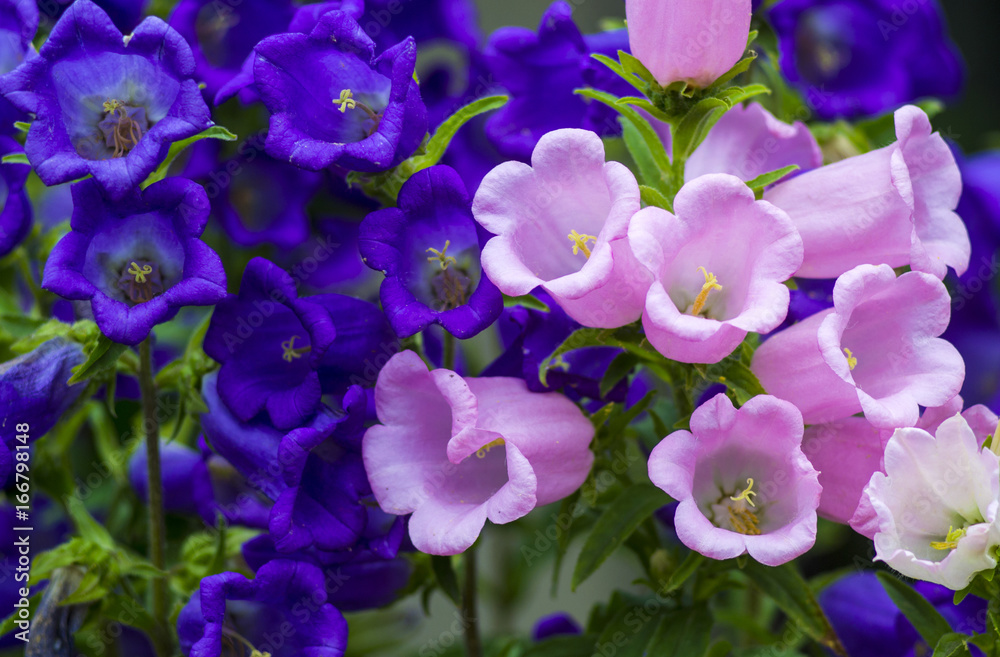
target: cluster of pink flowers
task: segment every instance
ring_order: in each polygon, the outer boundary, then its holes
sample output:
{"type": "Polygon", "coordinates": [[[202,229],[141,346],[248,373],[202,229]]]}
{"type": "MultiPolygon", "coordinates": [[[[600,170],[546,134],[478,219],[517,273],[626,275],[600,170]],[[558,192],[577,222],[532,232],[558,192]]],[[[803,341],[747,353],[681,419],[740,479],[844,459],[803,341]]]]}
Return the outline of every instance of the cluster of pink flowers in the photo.
{"type": "MultiPolygon", "coordinates": [[[[665,358],[682,363],[713,364],[728,357],[750,333],[769,334],[755,353],[750,367],[768,394],[752,398],[739,409],[722,393],[697,408],[687,429],[667,436],[653,449],[648,466],[650,480],[680,502],[674,524],[682,543],[719,560],[747,553],[764,564],[777,565],[804,553],[815,543],[818,513],[874,538],[878,557],[910,576],[962,589],[976,573],[996,566],[1000,496],[997,455],[982,445],[998,422],[983,406],[962,412],[963,359],[942,336],[950,320],[950,296],[942,281],[949,268],[962,275],[970,258],[970,239],[956,211],[962,181],[953,155],[922,109],[907,105],[895,113],[896,141],[883,148],[825,165],[819,147],[804,124],[783,124],[756,103],[726,113],[686,163],[683,184],[669,209],[641,203],[640,185],[626,165],[607,161],[600,136],[580,129],[557,130],[541,137],[529,163],[505,162],[487,174],[473,201],[474,218],[493,235],[482,251],[483,270],[504,294],[520,297],[540,288],[582,326],[611,329],[640,322],[647,342],[665,358]],[[833,307],[783,329],[789,306],[789,282],[794,278],[836,278],[833,307]],[[801,170],[756,194],[744,181],[790,165],[801,170]]],[[[382,372],[377,391],[380,422],[365,438],[365,459],[378,502],[393,514],[414,512],[410,534],[420,550],[454,554],[471,546],[486,520],[505,523],[578,488],[590,469],[592,426],[575,406],[557,394],[529,394],[520,380],[463,378],[445,369],[429,373],[416,356],[402,353],[382,372]]],[[[632,49],[662,87],[678,82],[706,87],[742,55],[749,10],[724,23],[733,33],[708,57],[684,58],[677,47],[688,24],[701,24],[733,3],[627,3],[632,49]]],[[[667,147],[671,127],[650,118],[667,147]]]]}

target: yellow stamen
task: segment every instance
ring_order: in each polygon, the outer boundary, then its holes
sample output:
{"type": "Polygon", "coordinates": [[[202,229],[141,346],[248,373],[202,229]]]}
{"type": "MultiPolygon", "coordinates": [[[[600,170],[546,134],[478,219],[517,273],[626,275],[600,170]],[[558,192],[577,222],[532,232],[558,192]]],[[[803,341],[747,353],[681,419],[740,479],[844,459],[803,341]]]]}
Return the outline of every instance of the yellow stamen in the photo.
{"type": "Polygon", "coordinates": [[[129,274],[133,275],[136,283],[146,283],[146,276],[152,273],[152,266],[147,264],[141,267],[135,261],[131,262],[129,268],[125,271],[129,274]]]}
{"type": "Polygon", "coordinates": [[[966,533],[966,528],[954,529],[951,525],[944,541],[935,541],[930,543],[930,545],[933,549],[940,550],[952,550],[958,548],[958,542],[966,533]]]}
{"type": "Polygon", "coordinates": [[[295,341],[299,336],[293,335],[290,339],[280,344],[282,345],[283,353],[282,358],[290,363],[295,359],[300,358],[302,355],[311,351],[311,346],[301,347],[296,349],[294,346],[295,341]]]}
{"type": "Polygon", "coordinates": [[[847,358],[849,369],[853,371],[856,367],[858,363],[857,359],[849,348],[844,348],[843,350],[847,358]]]}
{"type": "Polygon", "coordinates": [[[759,521],[755,514],[745,507],[737,509],[730,506],[728,510],[729,521],[734,530],[739,533],[745,535],[760,535],[759,521]]]}
{"type": "Polygon", "coordinates": [[[598,237],[590,235],[581,234],[574,230],[566,237],[573,243],[572,247],[574,256],[578,254],[582,251],[588,259],[591,255],[591,251],[587,244],[587,243],[592,241],[596,243],[598,237]]]}
{"type": "Polygon", "coordinates": [[[705,282],[701,290],[697,296],[692,306],[690,314],[696,316],[701,313],[707,300],[709,293],[713,290],[717,290],[721,291],[723,288],[719,283],[715,274],[708,272],[705,267],[698,267],[698,270],[702,272],[705,278],[705,282]]]}
{"type": "Polygon", "coordinates": [[[353,92],[349,89],[343,89],[340,93],[340,98],[332,101],[334,105],[338,105],[341,112],[345,114],[347,109],[354,109],[357,105],[357,101],[353,99],[353,92]]]}
{"type": "Polygon", "coordinates": [[[494,447],[500,446],[505,444],[505,440],[503,438],[499,438],[495,440],[480,448],[476,453],[477,458],[481,459],[485,457],[490,450],[494,447]]]}
{"type": "Polygon", "coordinates": [[[747,478],[747,488],[738,495],[729,497],[731,500],[736,501],[745,500],[751,507],[755,507],[755,504],[751,498],[751,496],[755,496],[757,493],[752,490],[754,483],[753,478],[747,478]]]}
{"type": "Polygon", "coordinates": [[[427,258],[427,261],[432,263],[439,262],[442,271],[447,270],[449,264],[457,264],[456,258],[447,255],[447,251],[450,245],[450,240],[446,240],[444,247],[441,251],[430,247],[425,251],[436,255],[427,258]]]}

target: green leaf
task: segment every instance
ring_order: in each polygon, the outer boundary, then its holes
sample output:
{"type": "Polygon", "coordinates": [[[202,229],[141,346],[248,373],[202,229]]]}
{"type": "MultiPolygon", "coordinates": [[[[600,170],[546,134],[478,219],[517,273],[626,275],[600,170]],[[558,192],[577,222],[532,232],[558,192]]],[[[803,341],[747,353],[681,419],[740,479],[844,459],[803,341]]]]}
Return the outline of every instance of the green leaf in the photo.
{"type": "MultiPolygon", "coordinates": [[[[11,615],[7,617],[0,626],[0,636],[3,636],[17,629],[19,629],[14,623],[18,620],[18,610],[16,610],[11,615]]],[[[45,591],[43,590],[31,596],[28,601],[29,618],[34,619],[36,615],[35,613],[45,591]]]]}
{"type": "Polygon", "coordinates": [[[658,653],[649,653],[647,649],[659,628],[662,616],[660,612],[661,604],[656,598],[650,598],[649,609],[644,607],[645,600],[635,599],[632,603],[620,608],[603,627],[592,652],[581,654],[613,654],[617,657],[644,657],[650,654],[658,655],[658,653]]]}
{"type": "Polygon", "coordinates": [[[573,93],[598,101],[617,111],[634,125],[643,139],[649,147],[650,153],[657,168],[664,171],[670,170],[671,166],[670,160],[663,145],[661,140],[647,120],[640,115],[637,111],[628,105],[620,104],[618,98],[611,94],[593,89],[577,89],[573,93]]]}
{"type": "Polygon", "coordinates": [[[937,646],[939,641],[946,635],[951,633],[951,627],[929,601],[904,582],[886,572],[878,572],[877,576],[883,587],[889,596],[903,614],[917,630],[928,645],[937,646]]]}
{"type": "Polygon", "coordinates": [[[231,142],[237,140],[237,135],[222,126],[214,125],[200,133],[189,138],[171,144],[165,159],[149,176],[140,187],[144,189],[154,183],[164,179],[170,167],[176,158],[190,145],[204,139],[218,139],[231,142]]]}
{"type": "Polygon", "coordinates": [[[765,566],[755,561],[750,561],[742,571],[760,590],[768,596],[811,637],[840,655],[847,655],[823,611],[819,605],[811,588],[791,563],[776,567],[765,566]]]}
{"type": "MultiPolygon", "coordinates": [[[[737,76],[747,71],[757,58],[757,53],[751,50],[747,56],[738,61],[733,67],[714,82],[711,87],[713,89],[720,89],[737,76]]],[[[756,32],[751,32],[747,47],[756,36],[756,32]]]]}
{"type": "Polygon", "coordinates": [[[747,182],[747,186],[753,190],[762,190],[766,187],[777,182],[796,170],[800,169],[799,165],[794,164],[779,169],[762,174],[747,182]]]}
{"type": "Polygon", "coordinates": [[[625,490],[605,511],[596,522],[584,545],[574,570],[571,585],[573,591],[584,581],[649,517],[660,507],[670,502],[670,498],[662,491],[651,484],[639,483],[625,490]]]}
{"type": "Polygon", "coordinates": [[[705,98],[696,104],[680,122],[673,134],[673,162],[684,162],[702,142],[712,128],[730,108],[730,104],[723,100],[716,98],[705,98]]]}
{"type": "Polygon", "coordinates": [[[108,369],[115,367],[120,356],[127,350],[128,346],[113,341],[109,338],[102,334],[89,354],[87,360],[82,364],[72,369],[73,373],[67,383],[71,385],[92,377],[108,369]]]}
{"type": "Polygon", "coordinates": [[[522,653],[520,657],[578,657],[592,654],[595,647],[595,641],[593,637],[581,636],[555,636],[530,646],[522,653]]]}
{"type": "Polygon", "coordinates": [[[620,106],[629,106],[636,107],[645,111],[658,120],[667,123],[671,123],[672,117],[656,106],[647,98],[636,96],[620,97],[615,103],[620,106]]]}
{"type": "Polygon", "coordinates": [[[752,84],[745,87],[731,87],[717,94],[716,97],[727,102],[730,106],[734,106],[756,96],[771,93],[769,88],[761,84],[752,84]]]}
{"type": "Polygon", "coordinates": [[[461,605],[461,595],[456,574],[454,570],[451,557],[435,555],[431,557],[431,565],[437,581],[442,591],[457,607],[461,605]]]}
{"type": "Polygon", "coordinates": [[[94,520],[85,507],[82,501],[75,497],[68,497],[65,503],[68,511],[81,538],[91,542],[105,549],[109,552],[117,552],[118,548],[114,540],[104,526],[94,520]]]}
{"type": "Polygon", "coordinates": [[[659,168],[651,150],[651,145],[645,140],[637,127],[623,116],[618,119],[622,125],[624,142],[630,155],[637,165],[640,181],[649,187],[662,193],[667,189],[671,171],[659,168]]]}
{"type": "Polygon", "coordinates": [[[519,306],[534,310],[545,312],[550,312],[551,310],[549,306],[530,294],[517,297],[511,297],[503,294],[504,307],[509,308],[519,306]]]}
{"type": "Polygon", "coordinates": [[[645,65],[637,58],[628,52],[622,50],[618,50],[619,61],[623,70],[627,73],[633,75],[638,78],[649,84],[655,83],[655,78],[645,65]]]}
{"type": "Polygon", "coordinates": [[[621,63],[606,55],[598,53],[592,53],[591,57],[602,63],[641,93],[645,94],[647,90],[648,85],[643,84],[641,80],[625,71],[621,63]]]}
{"type": "Polygon", "coordinates": [[[698,569],[705,561],[705,557],[694,551],[690,551],[685,559],[675,571],[671,574],[669,579],[662,591],[664,594],[672,592],[680,588],[698,569]]]}
{"type": "Polygon", "coordinates": [[[658,657],[691,657],[704,655],[709,648],[713,623],[712,617],[707,607],[702,604],[695,607],[675,610],[664,614],[655,634],[649,643],[646,654],[658,657]]]}
{"type": "Polygon", "coordinates": [[[957,633],[948,633],[941,637],[935,646],[932,657],[972,657],[968,647],[968,641],[970,637],[957,633]]]}
{"type": "Polygon", "coordinates": [[[30,165],[30,164],[25,153],[12,153],[4,156],[0,160],[3,164],[25,164],[30,165]]]}
{"type": "Polygon", "coordinates": [[[29,122],[16,121],[13,125],[18,130],[26,134],[30,129],[31,123],[29,122]]]}
{"type": "Polygon", "coordinates": [[[635,355],[628,352],[622,352],[615,357],[609,365],[600,383],[599,393],[602,398],[606,397],[610,391],[632,371],[640,361],[635,355]]]}
{"type": "Polygon", "coordinates": [[[653,206],[672,211],[672,203],[668,200],[666,196],[659,191],[651,187],[644,185],[640,185],[640,190],[642,202],[649,206],[653,206]]]}
{"type": "Polygon", "coordinates": [[[103,583],[108,574],[105,566],[90,566],[84,574],[77,587],[71,594],[59,602],[60,606],[65,606],[89,603],[105,597],[109,592],[109,588],[103,583]]]}

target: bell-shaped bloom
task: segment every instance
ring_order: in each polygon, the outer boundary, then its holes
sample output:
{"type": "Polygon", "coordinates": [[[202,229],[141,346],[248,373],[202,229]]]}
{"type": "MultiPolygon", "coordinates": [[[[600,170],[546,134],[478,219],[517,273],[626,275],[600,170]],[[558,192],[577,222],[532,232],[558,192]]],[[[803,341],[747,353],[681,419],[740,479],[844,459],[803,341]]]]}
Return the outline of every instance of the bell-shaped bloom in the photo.
{"type": "MultiPolygon", "coordinates": [[[[858,507],[863,491],[876,471],[884,471],[884,451],[894,429],[878,429],[864,418],[852,416],[826,423],[812,425],[806,428],[803,443],[803,451],[820,473],[819,480],[824,489],[818,512],[821,516],[839,523],[865,524],[873,514],[858,507]]],[[[980,444],[996,430],[998,419],[989,409],[981,405],[974,405],[963,411],[963,398],[956,395],[943,406],[926,409],[915,426],[932,434],[943,421],[960,412],[973,429],[980,444]]]]}
{"type": "Polygon", "coordinates": [[[729,355],[750,332],[769,332],[784,321],[789,303],[789,290],[783,283],[795,272],[802,260],[802,242],[787,215],[769,203],[755,200],[754,193],[738,178],[723,174],[704,175],[684,186],[676,196],[673,214],[657,207],[647,207],[635,215],[628,229],[629,241],[637,259],[653,273],[654,280],[647,293],[642,323],[648,340],[663,355],[673,360],[692,363],[714,363],[729,355]]]}
{"type": "Polygon", "coordinates": [[[829,422],[863,412],[870,423],[882,429],[915,425],[919,417],[919,406],[940,407],[960,392],[964,377],[964,363],[956,348],[940,337],[949,322],[951,300],[943,283],[927,273],[909,272],[897,277],[890,266],[861,265],[840,277],[834,289],[834,308],[819,313],[774,335],[756,350],[751,367],[768,393],[796,404],[808,425],[829,422]]]}
{"type": "Polygon", "coordinates": [[[215,2],[211,0],[182,0],[174,7],[168,22],[190,44],[196,65],[196,75],[204,84],[209,98],[213,98],[220,88],[238,74],[256,44],[266,37],[276,33],[285,31],[295,11],[295,7],[291,0],[265,0],[252,3],[238,2],[215,2]]]}
{"type": "Polygon", "coordinates": [[[89,0],[77,0],[66,10],[35,57],[27,58],[22,65],[0,80],[0,90],[18,109],[35,115],[25,143],[26,154],[36,173],[48,186],[92,175],[108,195],[118,200],[131,193],[163,161],[172,143],[192,136],[211,126],[209,111],[192,76],[195,64],[189,47],[182,37],[159,18],[148,17],[126,39],[104,11],[89,0]]]}
{"type": "Polygon", "coordinates": [[[591,58],[591,54],[599,53],[617,59],[617,50],[628,50],[628,38],[624,29],[583,36],[572,18],[573,8],[566,2],[556,1],[546,10],[540,21],[537,33],[523,27],[504,26],[492,34],[484,50],[488,78],[504,89],[510,98],[508,103],[490,116],[485,125],[486,134],[502,155],[527,162],[542,135],[557,129],[576,128],[591,130],[603,136],[616,136],[622,133],[617,113],[601,103],[592,102],[574,93],[577,88],[591,87],[620,96],[630,95],[632,88],[603,64],[591,58]]]}
{"type": "Polygon", "coordinates": [[[604,145],[596,133],[572,128],[550,132],[541,138],[532,155],[532,163],[505,162],[487,174],[475,196],[473,212],[477,221],[493,235],[482,251],[482,266],[488,277],[508,296],[522,296],[541,286],[569,316],[584,326],[607,328],[622,326],[638,320],[651,277],[648,271],[636,261],[627,238],[628,223],[641,206],[637,181],[626,167],[616,162],[605,163],[604,145]]]}
{"type": "Polygon", "coordinates": [[[382,510],[397,515],[413,513],[409,523],[410,538],[417,549],[430,554],[451,555],[465,551],[476,541],[487,519],[501,525],[527,515],[534,507],[554,502],[572,493],[584,482],[594,459],[589,447],[595,429],[577,406],[557,393],[531,393],[520,378],[463,378],[446,368],[430,371],[416,354],[406,350],[394,356],[380,373],[374,395],[379,424],[367,429],[361,449],[372,490],[382,510]]]}
{"type": "Polygon", "coordinates": [[[697,87],[707,87],[736,64],[745,51],[750,31],[751,0],[700,0],[696,3],[685,0],[626,0],[626,17],[632,54],[642,62],[661,86],[665,87],[680,80],[697,87]]]}
{"type": "Polygon", "coordinates": [[[67,385],[73,368],[83,363],[86,358],[80,345],[63,338],[56,337],[43,343],[32,351],[0,364],[0,426],[11,428],[3,435],[9,448],[14,445],[14,426],[25,423],[30,424],[30,431],[26,432],[32,440],[39,438],[51,429],[63,414],[77,399],[85,386],[81,384],[67,385]]]}
{"type": "MultiPolygon", "coordinates": [[[[850,657],[911,657],[933,653],[933,646],[927,646],[916,629],[891,599],[873,571],[862,571],[843,577],[827,587],[819,594],[818,600],[846,651],[850,657]]],[[[926,582],[915,582],[912,587],[929,602],[948,622],[954,631],[967,634],[978,634],[985,630],[987,601],[972,595],[968,596],[959,604],[953,604],[953,590],[926,582]]]]}
{"type": "MultiPolygon", "coordinates": [[[[749,103],[745,105],[737,105],[725,113],[687,160],[684,173],[687,182],[705,174],[724,173],[749,181],[763,174],[792,165],[798,165],[799,169],[794,175],[821,167],[823,156],[816,140],[806,125],[801,122],[790,124],[780,121],[758,103],[749,103]]],[[[661,132],[670,127],[653,119],[661,132]]]]}
{"type": "Polygon", "coordinates": [[[934,133],[927,115],[916,106],[905,106],[895,113],[896,142],[878,150],[845,159],[806,173],[776,185],[764,194],[764,198],[788,213],[802,237],[805,249],[804,261],[796,276],[808,278],[834,278],[860,264],[887,264],[893,267],[910,266],[914,270],[930,273],[943,280],[949,266],[961,275],[968,268],[971,247],[968,233],[961,219],[955,212],[962,190],[961,177],[953,154],[940,134],[934,133]]]}
{"type": "Polygon", "coordinates": [[[941,7],[934,0],[902,4],[887,0],[784,0],[768,9],[768,19],[777,34],[781,69],[786,79],[799,88],[817,116],[825,120],[878,115],[924,97],[953,97],[962,89],[963,74],[960,56],[946,33],[941,7]]]}
{"type": "Polygon", "coordinates": [[[762,564],[776,566],[794,559],[811,548],[816,539],[818,506],[821,492],[816,471],[802,452],[803,425],[801,415],[791,404],[770,396],[756,396],[737,410],[725,394],[719,394],[695,410],[691,418],[691,431],[676,431],[663,439],[650,454],[648,468],[651,481],[679,502],[674,519],[676,535],[689,548],[713,559],[731,559],[746,553],[762,564]]]}
{"type": "Polygon", "coordinates": [[[138,194],[114,202],[103,196],[96,180],[83,180],[72,187],[74,206],[70,232],[55,247],[45,265],[42,286],[66,299],[90,301],[95,320],[102,332],[116,342],[133,345],[144,340],[155,325],[172,319],[181,307],[212,305],[226,297],[225,273],[219,256],[199,238],[205,228],[209,207],[204,189],[191,181],[181,178],[168,178],[150,186],[138,194]]]}
{"type": "MultiPolygon", "coordinates": [[[[24,186],[30,171],[30,166],[16,163],[0,163],[0,185],[4,191],[3,205],[0,209],[0,258],[8,254],[20,244],[30,233],[33,215],[32,206],[24,186]]],[[[0,155],[22,152],[21,146],[10,137],[0,135],[0,155]]]]}
{"type": "Polygon", "coordinates": [[[876,521],[863,526],[855,523],[856,528],[873,535],[877,558],[906,576],[939,584],[954,590],[964,589],[979,571],[992,571],[997,566],[996,549],[1000,544],[1000,526],[996,520],[1000,503],[1000,463],[997,455],[988,449],[981,449],[974,431],[962,416],[956,415],[941,423],[934,435],[920,428],[896,429],[885,450],[885,473],[876,472],[863,493],[863,501],[872,508],[876,521]]]}
{"type": "MultiPolygon", "coordinates": [[[[203,454],[181,443],[161,441],[160,449],[161,459],[161,474],[163,489],[165,510],[169,512],[198,515],[210,526],[215,526],[215,507],[211,476],[203,454]]],[[[128,470],[129,482],[139,498],[145,502],[148,498],[148,453],[144,442],[135,452],[129,461],[128,470]]]]}
{"type": "Polygon", "coordinates": [[[255,135],[240,144],[235,155],[227,159],[220,158],[222,148],[219,140],[205,139],[193,145],[190,156],[182,174],[203,184],[211,200],[213,217],[233,242],[243,246],[272,244],[280,249],[294,249],[308,240],[310,223],[306,207],[319,191],[324,181],[322,174],[305,170],[274,159],[264,153],[264,135],[255,135]]]}
{"type": "Polygon", "coordinates": [[[348,626],[340,611],[328,602],[323,571],[316,566],[302,561],[275,560],[258,569],[254,580],[249,580],[240,573],[226,572],[205,578],[178,617],[177,628],[181,649],[187,657],[220,657],[236,652],[267,654],[273,657],[341,657],[346,650],[348,626]]]}
{"type": "Polygon", "coordinates": [[[543,640],[552,636],[567,635],[577,635],[582,634],[582,629],[575,619],[569,614],[562,612],[558,612],[539,618],[536,622],[532,631],[532,637],[533,641],[538,642],[543,640]]]}
{"type": "Polygon", "coordinates": [[[368,266],[386,274],[380,292],[382,305],[396,334],[401,337],[410,337],[436,322],[454,336],[464,339],[474,336],[492,324],[499,316],[503,308],[502,294],[483,273],[480,264],[481,230],[473,217],[468,193],[458,172],[446,166],[435,166],[416,173],[403,184],[398,196],[397,207],[382,209],[367,216],[361,225],[359,243],[361,255],[368,266]]]}
{"type": "Polygon", "coordinates": [[[426,110],[413,77],[417,48],[410,38],[375,56],[375,44],[347,12],[332,11],[323,15],[309,34],[285,33],[268,37],[256,46],[253,69],[256,87],[271,114],[266,144],[267,152],[276,159],[317,171],[332,165],[360,171],[385,171],[411,155],[425,136],[427,125],[426,110]]]}
{"type": "MultiPolygon", "coordinates": [[[[8,0],[0,10],[0,76],[7,74],[21,64],[29,53],[34,54],[32,42],[37,30],[39,21],[39,10],[36,0],[8,0]]],[[[0,96],[0,135],[13,135],[16,131],[13,122],[27,120],[27,116],[0,96]]]]}

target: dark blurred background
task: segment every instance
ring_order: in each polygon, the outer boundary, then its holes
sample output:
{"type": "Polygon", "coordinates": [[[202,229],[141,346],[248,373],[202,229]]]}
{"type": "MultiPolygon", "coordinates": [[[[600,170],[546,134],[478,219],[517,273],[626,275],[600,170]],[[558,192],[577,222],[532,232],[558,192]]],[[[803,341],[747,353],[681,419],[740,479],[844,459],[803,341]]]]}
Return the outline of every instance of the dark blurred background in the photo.
{"type": "MultiPolygon", "coordinates": [[[[965,90],[962,96],[934,121],[935,127],[958,143],[968,154],[989,148],[1000,148],[1000,0],[952,0],[942,4],[948,20],[948,27],[965,60],[967,75],[965,90]]],[[[535,29],[549,2],[542,0],[476,0],[480,10],[480,24],[487,35],[502,25],[520,25],[535,29]]],[[[624,2],[620,0],[572,0],[576,21],[584,33],[597,31],[602,20],[608,18],[624,19],[624,2]]],[[[898,0],[901,5],[928,0],[898,0]]]]}

